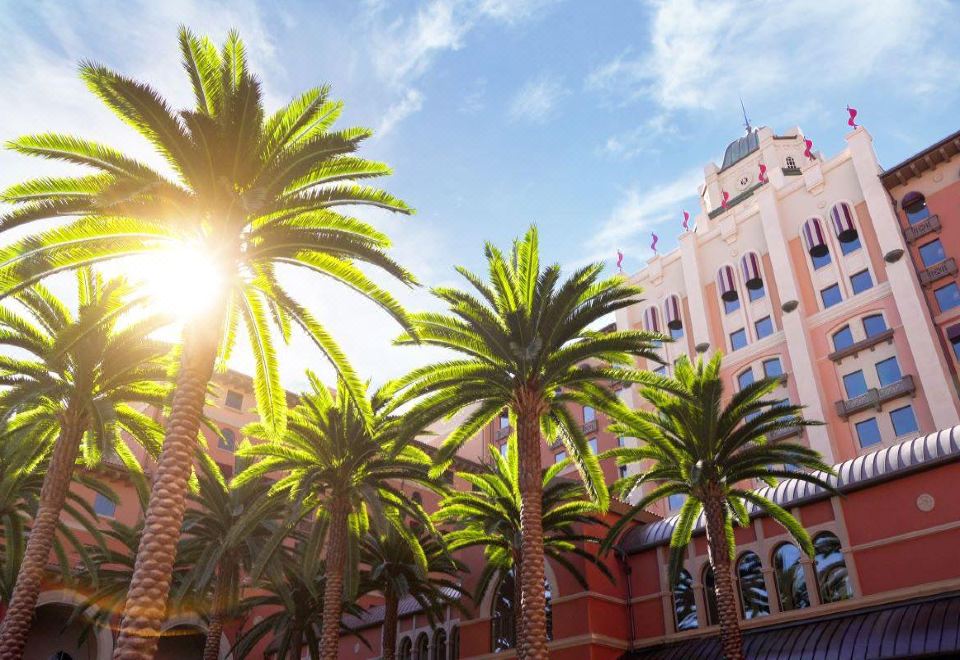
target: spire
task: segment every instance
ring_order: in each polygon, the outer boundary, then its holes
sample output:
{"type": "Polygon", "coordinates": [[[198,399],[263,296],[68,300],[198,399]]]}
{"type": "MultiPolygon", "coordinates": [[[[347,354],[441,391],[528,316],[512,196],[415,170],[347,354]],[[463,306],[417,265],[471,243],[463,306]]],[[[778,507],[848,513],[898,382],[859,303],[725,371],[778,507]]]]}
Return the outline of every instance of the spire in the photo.
{"type": "Polygon", "coordinates": [[[750,133],[752,129],[750,122],[745,109],[742,97],[739,97],[744,121],[744,126],[746,133],[750,133]]]}

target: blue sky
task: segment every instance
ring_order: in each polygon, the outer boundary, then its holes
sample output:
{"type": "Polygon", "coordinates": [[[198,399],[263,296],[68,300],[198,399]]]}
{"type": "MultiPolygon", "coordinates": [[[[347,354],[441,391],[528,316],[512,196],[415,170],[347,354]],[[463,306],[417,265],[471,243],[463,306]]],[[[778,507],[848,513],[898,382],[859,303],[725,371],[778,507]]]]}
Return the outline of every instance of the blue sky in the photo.
{"type": "MultiPolygon", "coordinates": [[[[90,58],[151,82],[177,105],[189,104],[190,90],[177,62],[176,27],[181,22],[219,41],[230,26],[241,30],[271,109],[306,87],[327,82],[346,104],[344,122],[379,129],[364,155],[388,161],[397,172],[385,185],[419,210],[409,219],[372,216],[395,237],[397,256],[427,284],[451,283],[453,263],[479,268],[483,240],[505,244],[532,222],[539,224],[547,257],[567,265],[626,253],[625,267],[635,271],[649,256],[650,231],[659,232],[661,252],[674,246],[682,209],[696,210],[696,187],[706,162],[719,159],[727,143],[741,133],[740,95],[753,122],[782,131],[799,124],[828,157],[843,148],[847,103],[856,106],[884,164],[892,164],[957,128],[959,43],[952,32],[960,20],[960,4],[944,2],[644,2],[637,0],[485,0],[272,2],[187,0],[53,3],[0,0],[5,56],[0,63],[0,139],[42,130],[68,131],[108,141],[149,160],[149,149],[95,102],[75,77],[76,62],[90,58]]],[[[396,329],[378,310],[311,279],[298,282],[306,299],[326,318],[362,372],[385,378],[431,356],[428,351],[388,348],[396,329]]],[[[0,156],[0,185],[48,171],[6,152],[0,156]]],[[[285,377],[292,388],[301,383],[302,359],[285,359],[285,377]]],[[[425,291],[401,293],[412,309],[433,304],[425,291]]],[[[295,342],[288,354],[307,355],[306,346],[295,342]]]]}

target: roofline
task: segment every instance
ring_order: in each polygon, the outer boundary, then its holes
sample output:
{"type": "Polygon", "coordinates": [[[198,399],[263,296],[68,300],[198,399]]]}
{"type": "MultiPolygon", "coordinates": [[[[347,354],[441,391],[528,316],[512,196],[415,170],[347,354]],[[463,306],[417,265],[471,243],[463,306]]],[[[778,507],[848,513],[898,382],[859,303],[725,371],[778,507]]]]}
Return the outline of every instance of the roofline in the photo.
{"type": "Polygon", "coordinates": [[[960,152],[960,129],[891,167],[884,170],[880,175],[881,181],[888,190],[905,184],[913,178],[917,177],[923,172],[932,168],[937,164],[947,161],[960,152]],[[939,159],[935,164],[931,156],[936,154],[939,159]],[[917,164],[922,165],[918,169],[917,164]]]}

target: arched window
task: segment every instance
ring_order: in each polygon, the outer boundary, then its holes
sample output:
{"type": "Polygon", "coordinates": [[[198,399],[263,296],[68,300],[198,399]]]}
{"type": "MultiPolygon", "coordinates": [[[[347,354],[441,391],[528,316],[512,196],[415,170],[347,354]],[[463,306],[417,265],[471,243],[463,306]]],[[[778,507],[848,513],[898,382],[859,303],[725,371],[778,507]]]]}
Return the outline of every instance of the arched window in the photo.
{"type": "Polygon", "coordinates": [[[845,325],[831,336],[835,351],[839,351],[849,347],[855,342],[849,325],[845,325]]]}
{"type": "Polygon", "coordinates": [[[673,591],[675,617],[677,632],[698,628],[697,610],[692,583],[692,577],[688,571],[681,569],[678,581],[673,591]]]}
{"type": "Polygon", "coordinates": [[[814,540],[815,555],[814,562],[820,596],[823,603],[829,603],[848,599],[853,597],[853,591],[840,542],[836,534],[825,532],[818,535],[814,540]]]}
{"type": "Polygon", "coordinates": [[[797,167],[795,159],[791,156],[787,156],[785,159],[785,165],[787,169],[796,169],[797,167]]]}
{"type": "Polygon", "coordinates": [[[829,263],[829,249],[825,235],[820,222],[818,218],[810,218],[802,225],[802,233],[806,249],[814,260],[814,267],[817,268],[829,263]],[[822,259],[827,256],[825,263],[818,264],[818,259],[822,259]]]}
{"type": "Polygon", "coordinates": [[[684,336],[680,299],[678,295],[669,295],[664,302],[664,317],[672,339],[677,340],[684,336]]]}
{"type": "Polygon", "coordinates": [[[914,224],[928,217],[930,213],[926,203],[924,195],[918,192],[909,192],[901,201],[901,205],[906,213],[909,224],[914,224]]]}
{"type": "Polygon", "coordinates": [[[399,645],[398,660],[412,660],[412,643],[410,637],[404,637],[399,645]]]}
{"type": "Polygon", "coordinates": [[[432,654],[431,655],[431,660],[447,660],[447,636],[446,631],[442,628],[438,628],[434,633],[432,654]]]}
{"type": "Polygon", "coordinates": [[[719,269],[717,275],[717,283],[721,298],[726,302],[731,302],[738,299],[738,292],[737,292],[735,275],[733,267],[726,265],[719,269]]]}
{"type": "Polygon", "coordinates": [[[424,632],[418,636],[414,652],[414,660],[429,660],[429,639],[427,634],[424,632]]]}
{"type": "MultiPolygon", "coordinates": [[[[512,570],[501,579],[494,597],[491,615],[492,639],[492,650],[495,652],[515,647],[516,643],[516,632],[515,625],[518,612],[519,588],[512,570]]],[[[545,580],[544,587],[546,600],[547,638],[552,640],[552,594],[549,584],[545,580]]]]}
{"type": "Polygon", "coordinates": [[[865,316],[862,320],[865,336],[869,338],[886,331],[888,329],[883,315],[879,313],[865,316]]]}
{"type": "Polygon", "coordinates": [[[451,628],[450,639],[449,660],[459,660],[460,656],[460,639],[459,626],[454,626],[451,628]]]}
{"type": "Polygon", "coordinates": [[[844,202],[840,202],[831,207],[830,216],[834,231],[838,239],[842,243],[850,243],[858,240],[858,234],[850,206],[844,202]]]}
{"type": "Polygon", "coordinates": [[[769,596],[765,583],[760,558],[756,553],[749,551],[742,555],[736,565],[737,577],[739,585],[741,605],[741,613],[744,619],[750,619],[769,614],[769,596]]]}
{"type": "Polygon", "coordinates": [[[221,433],[221,436],[218,440],[218,444],[220,448],[230,451],[234,451],[236,444],[236,434],[232,429],[224,427],[220,429],[221,433]]]}
{"type": "Polygon", "coordinates": [[[706,605],[707,625],[719,625],[719,618],[715,587],[715,579],[712,567],[708,563],[704,569],[702,577],[704,600],[706,605]]]}
{"type": "Polygon", "coordinates": [[[780,611],[785,611],[809,607],[810,602],[805,579],[805,571],[800,560],[801,554],[797,547],[790,543],[784,543],[774,553],[774,566],[775,580],[780,601],[780,611]]]}
{"type": "Polygon", "coordinates": [[[649,306],[644,312],[644,327],[649,332],[660,333],[660,328],[659,314],[656,306],[649,306]]]}
{"type": "Polygon", "coordinates": [[[740,264],[745,285],[748,289],[755,290],[763,289],[763,281],[761,263],[760,257],[754,252],[749,252],[741,258],[740,264]]]}

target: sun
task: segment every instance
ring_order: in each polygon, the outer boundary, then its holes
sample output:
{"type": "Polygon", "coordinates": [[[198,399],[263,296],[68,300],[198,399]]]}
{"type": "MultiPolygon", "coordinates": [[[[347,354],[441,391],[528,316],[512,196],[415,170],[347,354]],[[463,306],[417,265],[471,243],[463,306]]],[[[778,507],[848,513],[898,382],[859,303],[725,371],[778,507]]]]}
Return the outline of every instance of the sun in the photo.
{"type": "Polygon", "coordinates": [[[129,273],[130,279],[138,283],[151,302],[151,306],[157,311],[169,314],[182,321],[186,321],[209,309],[224,292],[225,278],[221,268],[211,255],[210,251],[197,244],[181,243],[137,259],[129,273]]]}

